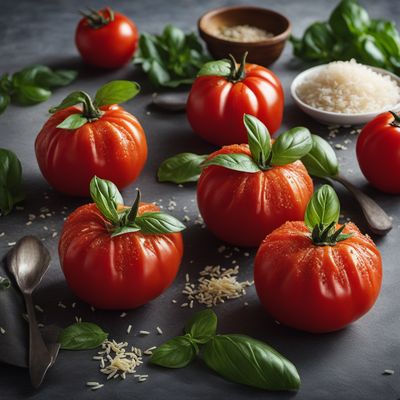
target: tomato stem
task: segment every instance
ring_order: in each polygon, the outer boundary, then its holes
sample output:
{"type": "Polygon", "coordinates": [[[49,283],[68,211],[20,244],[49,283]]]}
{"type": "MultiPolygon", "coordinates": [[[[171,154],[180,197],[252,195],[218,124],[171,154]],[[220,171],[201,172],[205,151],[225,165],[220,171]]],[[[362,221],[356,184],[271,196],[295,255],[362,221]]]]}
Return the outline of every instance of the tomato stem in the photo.
{"type": "Polygon", "coordinates": [[[95,106],[90,96],[90,95],[83,91],[80,92],[83,98],[82,105],[83,103],[83,116],[87,118],[90,121],[96,120],[100,118],[102,114],[98,107],[95,106]]]}
{"type": "Polygon", "coordinates": [[[400,116],[396,113],[392,111],[389,111],[392,115],[394,118],[394,120],[389,124],[394,127],[400,128],[400,116]]]}
{"type": "Polygon", "coordinates": [[[114,21],[114,14],[113,10],[109,7],[108,7],[104,10],[97,11],[91,8],[88,8],[89,12],[89,13],[82,11],[80,11],[81,15],[83,15],[87,20],[89,24],[92,28],[97,29],[102,27],[114,21]],[[108,16],[105,15],[107,12],[108,16]]]}
{"type": "Polygon", "coordinates": [[[236,60],[232,54],[229,54],[230,61],[231,65],[231,70],[230,74],[227,79],[231,82],[234,83],[241,81],[245,76],[245,72],[246,58],[248,54],[247,50],[243,55],[242,59],[240,64],[238,68],[236,60]]]}

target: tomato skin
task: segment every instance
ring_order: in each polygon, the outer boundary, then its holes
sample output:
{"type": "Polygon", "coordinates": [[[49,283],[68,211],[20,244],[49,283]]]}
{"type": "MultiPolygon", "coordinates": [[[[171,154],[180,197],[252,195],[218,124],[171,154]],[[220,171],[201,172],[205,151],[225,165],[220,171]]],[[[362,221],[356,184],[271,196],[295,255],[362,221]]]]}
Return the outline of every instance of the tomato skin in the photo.
{"type": "MultiPolygon", "coordinates": [[[[77,209],[67,218],[62,231],[59,244],[59,254],[61,266],[68,284],[72,291],[81,299],[99,309],[128,309],[135,308],[146,303],[160,295],[173,281],[178,271],[183,253],[183,243],[181,233],[174,233],[158,235],[145,235],[139,232],[123,234],[112,238],[107,228],[109,224],[100,213],[95,204],[87,204],[77,209]]],[[[140,204],[139,215],[145,212],[159,211],[158,207],[151,204],[140,204]]]]}
{"type": "Polygon", "coordinates": [[[387,112],[379,115],[367,124],[362,130],[358,138],[356,148],[357,157],[360,168],[366,179],[375,187],[383,192],[395,194],[400,194],[400,127],[389,125],[394,122],[394,117],[391,113],[387,112]]]}
{"type": "MultiPolygon", "coordinates": [[[[82,18],[79,22],[75,34],[75,43],[84,61],[90,65],[102,68],[112,69],[121,67],[129,62],[132,58],[137,48],[138,44],[139,34],[136,25],[128,18],[120,13],[114,12],[114,20],[103,26],[98,28],[93,28],[89,23],[86,17],[82,18]]],[[[108,18],[107,10],[101,10],[100,13],[108,18]]]]}
{"type": "Polygon", "coordinates": [[[100,119],[86,124],[75,130],[71,130],[56,128],[60,123],[70,115],[82,111],[79,107],[74,106],[57,112],[51,116],[37,136],[35,143],[36,155],[41,172],[45,178],[56,190],[70,195],[89,196],[89,183],[94,175],[114,182],[118,188],[123,188],[135,180],[140,173],[147,159],[147,144],[144,131],[137,119],[118,105],[100,107],[104,113],[100,119]]]}
{"type": "Polygon", "coordinates": [[[315,246],[309,237],[309,231],[302,221],[285,223],[265,238],[256,255],[254,269],[254,279],[258,297],[270,315],[281,323],[294,328],[315,333],[339,330],[364,315],[374,304],[380,291],[382,279],[382,264],[380,252],[369,237],[362,235],[356,226],[350,223],[345,226],[344,233],[353,233],[352,237],[338,243],[334,246],[315,246]]]}
{"type": "Polygon", "coordinates": [[[247,143],[247,133],[243,123],[243,114],[250,114],[261,120],[272,134],[278,130],[282,122],[284,103],[284,95],[282,86],[277,76],[266,68],[255,64],[246,64],[244,80],[235,83],[229,82],[226,78],[215,76],[202,76],[197,78],[192,86],[187,103],[186,111],[189,122],[194,131],[207,141],[219,146],[240,143],[247,143]]]}
{"type": "MultiPolygon", "coordinates": [[[[269,170],[255,173],[247,173],[230,170],[219,166],[210,166],[204,169],[200,177],[197,188],[197,201],[200,212],[208,228],[220,239],[234,245],[254,247],[258,246],[267,235],[286,221],[302,219],[308,203],[313,193],[313,182],[300,160],[295,162],[284,166],[275,166],[269,170]]],[[[211,154],[209,159],[219,154],[240,153],[251,155],[247,144],[226,146],[211,154]]]]}

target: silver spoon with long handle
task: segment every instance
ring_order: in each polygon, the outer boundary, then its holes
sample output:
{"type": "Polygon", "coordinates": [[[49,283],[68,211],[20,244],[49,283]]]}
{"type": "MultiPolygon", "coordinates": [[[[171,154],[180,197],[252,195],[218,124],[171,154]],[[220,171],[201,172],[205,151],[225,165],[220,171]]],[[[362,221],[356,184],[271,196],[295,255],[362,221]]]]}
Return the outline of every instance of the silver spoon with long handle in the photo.
{"type": "Polygon", "coordinates": [[[36,388],[40,386],[48,369],[52,364],[54,356],[49,351],[43,339],[37,323],[32,297],[32,293],[39,284],[49,265],[50,260],[50,256],[48,251],[39,239],[33,236],[25,236],[17,242],[9,257],[9,268],[15,278],[20,289],[23,294],[29,319],[29,368],[32,385],[36,388]]]}

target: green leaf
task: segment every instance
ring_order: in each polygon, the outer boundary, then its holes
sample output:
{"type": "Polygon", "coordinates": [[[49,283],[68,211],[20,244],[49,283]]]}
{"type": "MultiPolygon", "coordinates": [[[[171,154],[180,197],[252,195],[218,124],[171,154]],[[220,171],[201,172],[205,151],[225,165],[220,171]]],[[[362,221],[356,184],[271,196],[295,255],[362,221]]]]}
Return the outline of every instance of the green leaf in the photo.
{"type": "Polygon", "coordinates": [[[71,93],[57,106],[55,106],[49,109],[49,113],[54,113],[60,110],[85,102],[86,98],[84,92],[80,91],[75,91],[71,93]]]}
{"type": "Polygon", "coordinates": [[[260,169],[250,156],[244,154],[238,153],[231,154],[219,154],[209,159],[202,163],[202,169],[211,166],[218,166],[237,171],[251,173],[255,173],[260,171],[260,169]]]}
{"type": "Polygon", "coordinates": [[[73,114],[69,116],[59,124],[58,123],[57,128],[59,128],[71,130],[77,129],[89,122],[88,119],[81,114],[77,113],[73,114]]]}
{"type": "Polygon", "coordinates": [[[300,386],[300,377],[294,365],[274,349],[262,342],[247,336],[234,334],[232,335],[217,335],[204,346],[203,359],[208,367],[212,369],[226,379],[238,383],[266,390],[297,390],[300,386]]]}
{"type": "Polygon", "coordinates": [[[2,114],[7,108],[10,103],[10,96],[6,93],[4,93],[0,91],[0,114],[2,114]]]}
{"type": "Polygon", "coordinates": [[[137,232],[140,231],[140,227],[138,226],[121,226],[112,231],[111,236],[112,237],[116,237],[124,234],[137,232]]]}
{"type": "Polygon", "coordinates": [[[41,86],[36,77],[40,74],[51,74],[52,72],[50,68],[44,65],[33,65],[16,72],[12,76],[12,82],[14,87],[25,86],[41,86]]]}
{"type": "Polygon", "coordinates": [[[140,91],[140,87],[138,83],[130,81],[124,80],[116,80],[107,83],[100,88],[96,93],[95,98],[95,102],[98,107],[106,105],[117,104],[125,102],[131,99],[137,95],[140,91]]]}
{"type": "Polygon", "coordinates": [[[295,127],[280,135],[272,146],[272,156],[271,163],[274,165],[286,165],[298,160],[307,154],[312,149],[312,140],[310,131],[306,128],[302,127],[295,127]]]}
{"type": "Polygon", "coordinates": [[[311,135],[312,137],[312,148],[301,160],[311,175],[321,178],[333,177],[337,175],[339,171],[338,161],[335,153],[333,149],[328,142],[319,136],[315,135],[311,135]]]}
{"type": "Polygon", "coordinates": [[[170,83],[171,79],[171,77],[167,69],[160,63],[156,60],[152,60],[154,61],[151,61],[150,66],[148,73],[149,73],[149,78],[154,85],[157,86],[164,86],[170,83]]]}
{"type": "Polygon", "coordinates": [[[44,101],[48,99],[51,95],[51,91],[47,89],[40,87],[32,85],[26,85],[22,86],[17,86],[13,94],[13,99],[17,102],[22,105],[31,105],[39,103],[44,101]]]}
{"type": "Polygon", "coordinates": [[[222,60],[215,61],[211,61],[204,64],[199,71],[197,75],[198,76],[219,76],[226,77],[230,75],[231,71],[231,65],[230,61],[226,59],[222,59],[222,60]]]}
{"type": "Polygon", "coordinates": [[[216,334],[217,324],[217,317],[215,313],[210,309],[206,309],[195,314],[188,320],[185,326],[185,332],[191,335],[192,339],[198,343],[204,344],[208,342],[216,334]]]}
{"type": "Polygon", "coordinates": [[[305,214],[305,225],[312,231],[316,225],[317,226],[321,225],[325,227],[332,223],[336,223],[338,221],[340,213],[340,204],[336,193],[332,187],[328,185],[322,185],[313,195],[307,207],[305,214]]]}
{"type": "Polygon", "coordinates": [[[123,200],[121,195],[118,189],[115,184],[107,180],[101,179],[95,176],[92,179],[90,183],[90,193],[93,200],[100,211],[104,217],[113,223],[118,224],[119,220],[119,215],[117,211],[117,205],[123,205],[123,200]]]}
{"type": "Polygon", "coordinates": [[[201,164],[207,159],[208,155],[199,155],[191,153],[180,153],[163,161],[158,170],[157,175],[159,182],[171,182],[179,184],[190,182],[197,182],[201,173],[201,164]]]}
{"type": "Polygon", "coordinates": [[[145,234],[165,234],[170,233],[179,232],[186,228],[179,220],[172,216],[168,214],[160,212],[146,212],[141,215],[136,217],[135,224],[140,227],[141,232],[145,234]]]}
{"type": "Polygon", "coordinates": [[[35,78],[35,83],[42,87],[49,88],[61,87],[66,86],[73,82],[77,78],[78,72],[74,70],[57,70],[53,71],[50,70],[46,71],[39,71],[35,78]]]}
{"type": "Polygon", "coordinates": [[[0,290],[2,290],[10,288],[11,284],[10,280],[7,278],[0,276],[0,290]]]}
{"type": "Polygon", "coordinates": [[[162,36],[162,38],[167,47],[168,48],[173,50],[174,51],[178,52],[184,47],[185,43],[185,36],[184,32],[180,29],[174,26],[175,25],[168,24],[164,29],[162,36]]]}
{"type": "Polygon", "coordinates": [[[266,126],[257,118],[249,114],[245,114],[243,120],[247,131],[248,141],[249,146],[253,159],[258,165],[262,169],[268,168],[268,163],[271,151],[271,140],[270,135],[266,126]]]}
{"type": "Polygon", "coordinates": [[[98,347],[108,338],[108,334],[101,329],[98,325],[92,323],[84,322],[79,322],[81,323],[76,323],[64,329],[61,333],[59,337],[59,343],[61,344],[61,348],[67,350],[80,350],[93,349],[98,347]]]}
{"type": "Polygon", "coordinates": [[[196,356],[198,352],[198,347],[192,341],[188,335],[183,336],[178,336],[170,340],[153,350],[150,361],[153,364],[169,368],[182,368],[187,366],[196,356]]]}

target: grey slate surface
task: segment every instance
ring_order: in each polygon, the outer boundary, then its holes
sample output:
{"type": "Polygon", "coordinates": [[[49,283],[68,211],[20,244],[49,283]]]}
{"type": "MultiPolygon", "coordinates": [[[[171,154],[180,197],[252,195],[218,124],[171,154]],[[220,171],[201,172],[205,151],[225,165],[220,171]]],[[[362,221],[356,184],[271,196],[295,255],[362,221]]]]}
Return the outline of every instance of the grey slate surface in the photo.
{"type": "MultiPolygon", "coordinates": [[[[0,220],[0,232],[6,232],[0,239],[0,256],[6,255],[8,244],[25,234],[35,234],[44,239],[53,257],[50,270],[34,298],[46,311],[38,317],[44,323],[65,326],[73,322],[75,315],[100,324],[114,338],[147,348],[179,333],[190,312],[170,302],[174,298],[181,302],[185,273],[189,273],[194,280],[200,269],[209,264],[229,265],[234,258],[241,267],[240,279],[251,279],[253,250],[249,258],[243,255],[243,250],[229,259],[216,252],[221,243],[206,230],[192,223],[197,216],[194,184],[179,188],[174,185],[158,184],[155,180],[156,169],[163,159],[180,151],[208,152],[214,149],[192,133],[184,115],[162,113],[147,108],[153,90],[139,71],[130,66],[115,72],[98,72],[82,66],[73,43],[74,28],[78,19],[77,10],[87,5],[98,7],[109,5],[133,18],[141,31],[157,32],[167,23],[173,22],[186,30],[194,30],[199,16],[208,9],[219,6],[243,3],[263,5],[280,11],[292,20],[294,33],[299,34],[315,19],[326,19],[335,2],[326,0],[268,1],[176,0],[128,1],[56,1],[2,0],[0,16],[0,72],[12,71],[34,63],[79,68],[80,79],[69,87],[58,90],[47,103],[27,108],[12,106],[0,118],[0,146],[14,150],[22,160],[27,197],[24,211],[18,211],[0,220]],[[123,193],[126,201],[132,201],[136,185],[142,189],[144,201],[160,201],[165,205],[173,197],[178,205],[172,213],[181,218],[187,213],[192,219],[185,234],[185,255],[179,275],[171,288],[155,301],[129,313],[123,320],[117,312],[92,312],[88,305],[79,302],[67,287],[59,266],[57,252],[58,237],[52,238],[52,231],[60,232],[64,216],[85,201],[58,194],[51,190],[41,176],[34,156],[33,141],[47,117],[48,106],[58,103],[70,90],[83,89],[92,92],[103,83],[114,78],[134,79],[142,84],[143,93],[125,107],[140,119],[147,134],[150,152],[147,164],[140,178],[123,193]],[[26,226],[28,212],[38,215],[42,206],[56,212],[53,216],[26,226]],[[140,329],[150,330],[153,334],[144,338],[136,336],[140,329]],[[155,335],[156,326],[162,327],[164,336],[155,335]],[[65,311],[57,307],[59,300],[69,307],[65,311]],[[125,335],[128,324],[133,324],[132,335],[125,335]],[[76,309],[71,308],[72,302],[77,302],[76,309]],[[186,205],[190,212],[181,210],[186,205]]],[[[27,370],[0,364],[0,400],[35,398],[39,400],[70,399],[215,399],[304,399],[395,400],[400,398],[400,336],[399,299],[400,271],[398,267],[400,218],[399,197],[382,195],[367,185],[360,172],[355,159],[354,138],[343,130],[333,142],[342,144],[347,137],[353,140],[346,151],[338,150],[343,173],[377,200],[393,218],[394,229],[387,237],[376,239],[384,260],[384,279],[381,295],[372,311],[347,329],[332,334],[314,335],[298,332],[275,324],[263,311],[252,287],[244,298],[216,307],[220,332],[248,334],[267,342],[285,355],[296,364],[302,378],[302,387],[298,393],[266,393],[226,382],[209,371],[200,361],[180,371],[160,369],[145,365],[140,373],[150,373],[149,381],[140,385],[133,378],[122,382],[111,381],[97,393],[89,392],[84,383],[90,380],[102,381],[96,362],[91,360],[94,352],[62,352],[40,391],[31,390],[27,370]],[[395,369],[394,376],[382,376],[384,369],[395,369]]],[[[326,135],[328,129],[315,123],[295,108],[288,92],[291,79],[305,67],[293,62],[289,44],[283,56],[272,68],[282,80],[286,93],[285,115],[282,130],[297,125],[306,125],[317,134],[326,135]]],[[[363,0],[372,16],[399,19],[400,3],[389,0],[373,1],[363,0]]],[[[366,231],[365,224],[352,198],[337,185],[344,213],[366,231]]]]}

